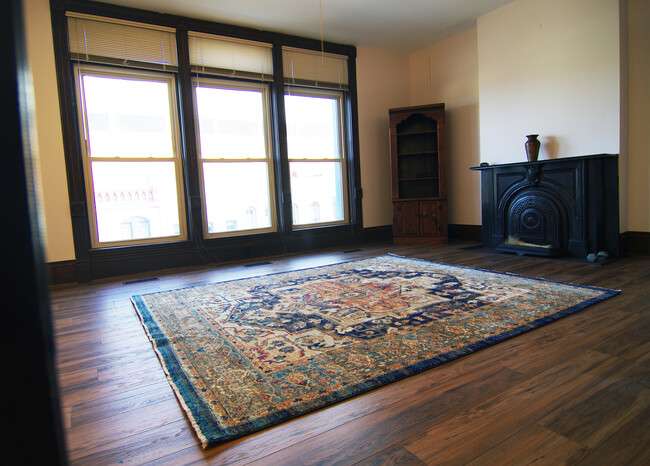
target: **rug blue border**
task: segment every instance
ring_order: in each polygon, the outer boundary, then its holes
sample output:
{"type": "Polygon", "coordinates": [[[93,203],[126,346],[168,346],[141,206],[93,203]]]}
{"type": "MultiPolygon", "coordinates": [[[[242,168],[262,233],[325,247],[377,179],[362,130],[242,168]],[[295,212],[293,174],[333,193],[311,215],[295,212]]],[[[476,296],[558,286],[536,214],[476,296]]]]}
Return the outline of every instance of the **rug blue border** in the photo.
{"type": "MultiPolygon", "coordinates": [[[[232,428],[222,428],[212,421],[210,411],[183,371],[167,339],[151,315],[141,296],[175,290],[166,290],[131,297],[132,302],[173,388],[184,406],[192,424],[200,431],[199,435],[205,448],[259,431],[308,413],[317,411],[342,401],[433,368],[548,324],[617,295],[621,291],[593,286],[568,283],[510,273],[437,262],[391,254],[339,262],[318,266],[234,279],[214,283],[228,283],[252,279],[263,276],[271,276],[310,270],[390,256],[402,259],[503,275],[561,285],[600,291],[601,295],[561,310],[555,313],[455,350],[434,357],[403,368],[351,386],[310,402],[308,406],[300,406],[275,412],[263,418],[232,428]]],[[[183,290],[207,285],[198,285],[174,289],[183,290]]]]}

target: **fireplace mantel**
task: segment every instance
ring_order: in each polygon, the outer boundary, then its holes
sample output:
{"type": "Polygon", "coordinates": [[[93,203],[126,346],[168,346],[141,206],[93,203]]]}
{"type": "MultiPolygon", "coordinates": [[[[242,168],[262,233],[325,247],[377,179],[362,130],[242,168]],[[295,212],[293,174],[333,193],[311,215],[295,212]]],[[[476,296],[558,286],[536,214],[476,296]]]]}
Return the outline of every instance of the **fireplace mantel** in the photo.
{"type": "Polygon", "coordinates": [[[592,155],[526,162],[479,166],[470,168],[481,172],[482,221],[482,238],[485,247],[511,252],[548,256],[568,256],[584,258],[590,253],[606,252],[611,257],[619,257],[619,218],[618,155],[612,154],[592,155]]]}

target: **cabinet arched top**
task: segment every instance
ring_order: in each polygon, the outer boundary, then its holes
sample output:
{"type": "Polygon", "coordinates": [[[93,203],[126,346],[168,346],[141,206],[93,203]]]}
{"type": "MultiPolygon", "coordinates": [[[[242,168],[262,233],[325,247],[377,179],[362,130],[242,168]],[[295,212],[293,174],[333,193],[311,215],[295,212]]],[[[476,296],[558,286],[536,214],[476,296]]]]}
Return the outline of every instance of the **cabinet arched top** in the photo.
{"type": "Polygon", "coordinates": [[[398,134],[403,133],[429,131],[439,131],[444,127],[445,117],[445,104],[442,103],[428,105],[411,107],[395,108],[389,109],[389,114],[391,130],[395,130],[398,134]]]}
{"type": "Polygon", "coordinates": [[[396,125],[396,130],[398,135],[407,134],[420,133],[433,132],[437,131],[438,123],[435,119],[428,117],[421,113],[413,113],[396,125]]]}

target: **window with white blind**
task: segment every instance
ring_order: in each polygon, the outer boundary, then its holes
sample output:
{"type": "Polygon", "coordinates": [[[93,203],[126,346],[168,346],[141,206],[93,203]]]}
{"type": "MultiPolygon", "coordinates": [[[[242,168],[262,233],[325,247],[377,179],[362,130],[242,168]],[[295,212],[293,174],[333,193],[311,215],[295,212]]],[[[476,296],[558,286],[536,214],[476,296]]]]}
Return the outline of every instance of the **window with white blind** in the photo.
{"type": "Polygon", "coordinates": [[[284,47],[283,58],[287,136],[294,227],[301,227],[348,222],[348,201],[344,114],[344,91],[348,89],[347,57],[284,47]]]}
{"type": "Polygon", "coordinates": [[[194,100],[198,146],[205,237],[275,231],[277,223],[275,213],[273,167],[270,133],[270,106],[268,81],[273,79],[271,44],[190,32],[188,36],[190,64],[193,74],[194,100]]]}
{"type": "Polygon", "coordinates": [[[81,144],[92,247],[96,248],[187,239],[185,220],[175,74],[170,72],[153,72],[142,69],[173,71],[177,69],[176,43],[173,30],[117,20],[112,21],[77,15],[68,17],[69,44],[70,56],[74,63],[81,144]]]}
{"type": "Polygon", "coordinates": [[[178,124],[175,117],[175,82],[173,76],[130,70],[121,72],[94,66],[81,65],[76,67],[80,116],[80,129],[91,231],[92,245],[98,247],[156,242],[187,238],[183,210],[182,181],[178,145],[178,124]]]}
{"type": "MultiPolygon", "coordinates": [[[[217,238],[302,230],[298,235],[310,235],[309,228],[356,223],[360,204],[351,205],[349,190],[354,188],[353,152],[350,105],[354,96],[349,80],[348,56],[287,46],[301,41],[257,30],[245,32],[246,39],[207,32],[214,31],[239,32],[201,21],[152,15],[150,24],[69,11],[54,21],[67,22],[67,56],[72,62],[66,82],[74,81],[76,96],[75,102],[81,154],[74,148],[66,151],[66,162],[72,166],[82,159],[86,198],[80,200],[76,189],[73,207],[87,206],[91,248],[148,244],[191,239],[197,248],[245,243],[245,238],[222,242],[217,238]],[[188,48],[180,54],[179,45],[188,48]],[[155,24],[158,18],[165,26],[155,24]]],[[[255,240],[277,245],[277,235],[256,236],[255,240]]],[[[131,16],[123,9],[120,18],[144,18],[142,13],[131,16]]],[[[351,48],[335,46],[329,48],[350,53],[351,48]]],[[[335,236],[349,230],[333,228],[335,236]]],[[[98,10],[89,6],[81,10],[92,13],[98,10]]],[[[97,254],[109,255],[111,249],[97,254]]]]}

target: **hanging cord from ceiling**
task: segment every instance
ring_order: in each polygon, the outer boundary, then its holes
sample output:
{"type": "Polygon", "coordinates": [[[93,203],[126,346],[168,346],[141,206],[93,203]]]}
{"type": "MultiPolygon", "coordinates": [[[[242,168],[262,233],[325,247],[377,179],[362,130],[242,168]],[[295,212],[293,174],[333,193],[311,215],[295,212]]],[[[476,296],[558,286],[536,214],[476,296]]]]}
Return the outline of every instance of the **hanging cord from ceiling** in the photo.
{"type": "Polygon", "coordinates": [[[323,28],[323,23],[322,4],[322,0],[319,0],[319,4],[320,22],[320,30],[321,50],[321,55],[322,63],[324,63],[324,49],[323,28]]]}

